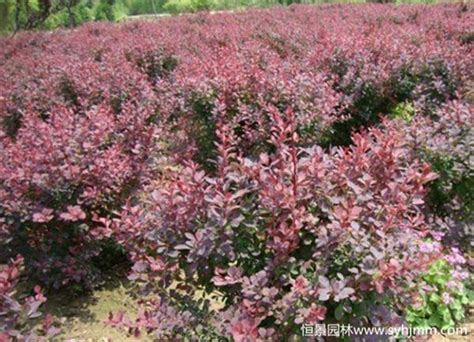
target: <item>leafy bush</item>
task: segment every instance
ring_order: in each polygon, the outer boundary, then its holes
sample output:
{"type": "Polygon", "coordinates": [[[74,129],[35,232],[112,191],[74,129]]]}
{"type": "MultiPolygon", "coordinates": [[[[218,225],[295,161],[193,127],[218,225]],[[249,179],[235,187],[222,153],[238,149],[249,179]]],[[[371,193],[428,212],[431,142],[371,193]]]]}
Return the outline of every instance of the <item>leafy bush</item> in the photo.
{"type": "Polygon", "coordinates": [[[11,260],[9,264],[5,265],[0,268],[0,315],[1,319],[0,324],[0,338],[5,341],[14,340],[43,340],[41,336],[52,337],[58,333],[59,329],[55,327],[51,316],[46,316],[44,320],[40,331],[34,331],[31,326],[31,321],[41,316],[41,312],[37,310],[47,300],[41,292],[41,288],[37,286],[34,289],[34,295],[19,300],[16,292],[23,265],[23,259],[19,254],[15,259],[11,260]]]}
{"type": "Polygon", "coordinates": [[[467,237],[471,234],[470,227],[474,214],[472,189],[474,176],[474,167],[472,161],[472,143],[474,135],[474,130],[472,124],[474,113],[472,104],[456,100],[447,103],[438,108],[433,117],[415,116],[409,125],[404,125],[398,128],[405,132],[406,139],[410,144],[413,155],[430,163],[439,176],[431,185],[426,200],[431,212],[444,219],[443,223],[439,222],[447,236],[445,240],[450,240],[467,251],[472,247],[472,242],[467,237]]]}
{"type": "MultiPolygon", "coordinates": [[[[470,300],[467,289],[463,283],[468,276],[467,272],[463,272],[453,267],[445,260],[439,260],[432,265],[428,271],[422,277],[423,281],[427,284],[424,291],[422,289],[421,302],[416,306],[410,307],[407,312],[407,320],[410,325],[418,327],[436,327],[440,329],[445,328],[452,327],[465,317],[465,306],[469,304],[470,300]]],[[[456,252],[449,258],[454,260],[454,265],[465,262],[463,257],[456,252]]]]}
{"type": "Polygon", "coordinates": [[[121,19],[126,16],[127,11],[124,4],[119,1],[113,0],[101,0],[94,8],[94,20],[99,21],[107,20],[108,21],[116,21],[121,19]]]}
{"type": "Polygon", "coordinates": [[[166,0],[134,0],[132,1],[125,1],[124,3],[128,11],[129,15],[152,14],[161,13],[163,10],[163,6],[166,2],[166,0]]]}
{"type": "Polygon", "coordinates": [[[184,13],[191,13],[206,10],[210,10],[213,6],[213,2],[208,0],[168,0],[163,6],[164,11],[175,14],[184,13]]]}
{"type": "Polygon", "coordinates": [[[93,280],[94,274],[91,259],[100,253],[102,242],[96,239],[108,238],[93,230],[103,215],[119,207],[138,183],[149,134],[148,129],[136,115],[132,121],[118,122],[115,130],[109,125],[114,115],[111,110],[88,111],[85,117],[75,119],[76,114],[68,110],[52,114],[48,124],[30,116],[23,119],[23,128],[19,130],[13,141],[5,145],[2,159],[7,167],[2,169],[2,182],[11,191],[2,193],[2,213],[11,235],[8,244],[11,250],[24,253],[30,273],[36,273],[36,277],[44,284],[57,288],[71,281],[79,282],[93,280]],[[76,138],[70,135],[66,141],[62,138],[66,132],[77,132],[76,138]],[[29,146],[27,141],[36,141],[36,147],[29,146]],[[100,123],[101,119],[108,123],[103,127],[100,123]],[[141,124],[142,135],[137,134],[141,124]]]}
{"type": "Polygon", "coordinates": [[[214,15],[204,13],[154,22],[91,23],[74,30],[45,33],[22,33],[13,38],[1,38],[0,71],[0,225],[3,260],[21,252],[25,259],[25,274],[49,287],[94,286],[100,278],[103,261],[126,257],[133,263],[131,277],[145,292],[143,309],[135,320],[112,313],[110,323],[138,335],[143,326],[162,340],[190,336],[286,340],[299,334],[302,323],[341,321],[357,325],[390,326],[407,318],[405,308],[415,305],[432,266],[448,255],[452,245],[463,248],[472,213],[472,105],[467,97],[473,68],[470,44],[462,42],[472,20],[472,8],[447,5],[429,7],[366,5],[362,6],[299,6],[214,15]],[[209,305],[209,295],[221,305],[209,305]]]}
{"type": "Polygon", "coordinates": [[[67,9],[64,9],[48,16],[44,23],[44,27],[48,29],[54,29],[62,27],[69,27],[82,24],[82,23],[93,20],[93,14],[94,10],[92,4],[93,3],[89,3],[80,1],[69,13],[67,9]]]}
{"type": "MultiPolygon", "coordinates": [[[[215,176],[207,175],[194,164],[189,165],[173,179],[165,180],[148,190],[152,197],[145,202],[146,209],[132,208],[126,210],[114,226],[126,245],[131,234],[141,241],[134,247],[136,279],[144,279],[152,285],[154,276],[162,280],[156,285],[165,290],[172,280],[184,283],[188,293],[202,289],[209,293],[222,292],[226,306],[215,314],[219,325],[208,322],[220,334],[238,339],[239,330],[265,327],[264,334],[280,339],[297,333],[301,323],[321,321],[325,319],[357,319],[360,325],[375,312],[351,311],[358,306],[367,307],[370,302],[376,311],[380,305],[396,312],[416,294],[416,279],[442,253],[441,244],[422,242],[432,229],[421,212],[424,185],[435,177],[426,165],[415,163],[405,167],[403,161],[404,147],[395,131],[384,132],[377,129],[354,137],[354,146],[346,149],[335,149],[328,153],[315,146],[308,148],[298,148],[294,113],[274,111],[271,143],[276,147],[273,154],[261,154],[258,160],[239,158],[231,131],[223,125],[218,130],[218,162],[215,176]],[[145,279],[140,273],[149,273],[145,279]],[[242,323],[250,326],[239,328],[242,323]]],[[[181,307],[179,295],[168,292],[162,299],[166,303],[181,307]]],[[[123,317],[113,316],[112,324],[137,328],[143,323],[133,325],[123,317]]],[[[161,324],[148,326],[163,333],[161,324]]],[[[171,338],[180,331],[166,330],[171,338]]],[[[148,314],[158,321],[158,311],[148,314]]],[[[264,337],[259,329],[255,336],[264,337]]],[[[199,321],[199,315],[190,321],[199,321]]],[[[187,317],[192,313],[185,311],[187,317]]]]}
{"type": "MultiPolygon", "coordinates": [[[[0,143],[2,150],[0,173],[3,224],[10,237],[4,240],[6,251],[23,252],[28,273],[43,284],[57,288],[72,282],[89,287],[98,280],[98,270],[94,261],[104,246],[109,244],[110,232],[95,230],[99,222],[124,204],[127,199],[140,185],[142,173],[146,173],[146,162],[153,141],[154,127],[147,122],[152,113],[153,96],[147,96],[147,104],[140,102],[140,96],[147,93],[151,86],[143,75],[130,65],[130,77],[118,79],[109,83],[102,83],[100,75],[92,75],[88,80],[74,70],[79,64],[70,64],[71,69],[50,77],[46,90],[51,96],[35,103],[42,110],[40,115],[33,109],[18,109],[22,114],[15,123],[14,130],[6,129],[10,136],[2,136],[0,143]]],[[[116,68],[110,65],[111,81],[116,68]]],[[[9,127],[11,120],[5,119],[4,123],[9,127]]]]}

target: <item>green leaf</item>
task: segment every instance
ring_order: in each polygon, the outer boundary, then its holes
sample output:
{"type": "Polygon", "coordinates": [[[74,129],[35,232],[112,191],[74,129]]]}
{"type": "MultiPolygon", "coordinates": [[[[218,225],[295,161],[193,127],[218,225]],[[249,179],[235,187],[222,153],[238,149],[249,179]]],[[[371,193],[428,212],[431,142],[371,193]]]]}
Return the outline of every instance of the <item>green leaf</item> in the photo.
{"type": "Polygon", "coordinates": [[[344,315],[343,303],[342,303],[338,305],[335,311],[335,316],[336,320],[341,321],[343,319],[344,315]]]}

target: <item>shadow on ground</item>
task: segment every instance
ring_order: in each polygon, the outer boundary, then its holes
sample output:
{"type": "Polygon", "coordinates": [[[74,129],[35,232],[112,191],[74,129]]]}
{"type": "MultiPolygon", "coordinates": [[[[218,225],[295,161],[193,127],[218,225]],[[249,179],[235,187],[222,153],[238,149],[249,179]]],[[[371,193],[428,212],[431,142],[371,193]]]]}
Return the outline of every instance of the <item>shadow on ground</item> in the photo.
{"type": "MultiPolygon", "coordinates": [[[[110,272],[103,286],[89,293],[76,295],[66,292],[50,293],[42,311],[53,315],[57,321],[61,322],[62,333],[53,340],[56,341],[129,341],[136,341],[137,339],[129,336],[123,331],[105,325],[104,322],[108,317],[110,312],[114,312],[123,311],[132,317],[136,314],[138,306],[137,301],[132,292],[132,287],[123,270],[117,269],[110,272]]],[[[140,341],[147,340],[141,337],[140,341]]]]}

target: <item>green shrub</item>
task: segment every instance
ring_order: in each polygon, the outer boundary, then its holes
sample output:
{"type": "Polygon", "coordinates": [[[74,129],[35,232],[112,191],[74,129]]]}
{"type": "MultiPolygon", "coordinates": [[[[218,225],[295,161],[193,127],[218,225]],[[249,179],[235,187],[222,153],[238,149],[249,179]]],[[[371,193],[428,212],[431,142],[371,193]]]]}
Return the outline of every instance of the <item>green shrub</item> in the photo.
{"type": "Polygon", "coordinates": [[[450,215],[453,211],[450,205],[456,199],[460,207],[458,211],[462,215],[461,219],[467,220],[471,218],[474,212],[474,201],[472,189],[474,188],[474,175],[471,169],[463,172],[458,169],[457,164],[462,163],[462,160],[458,160],[455,156],[445,156],[431,152],[427,154],[427,160],[431,164],[433,169],[440,177],[430,184],[430,191],[428,194],[428,203],[430,207],[437,215],[444,216],[450,215]]]}
{"type": "Polygon", "coordinates": [[[195,12],[205,10],[209,10],[213,8],[213,0],[170,0],[164,4],[163,9],[167,12],[174,14],[184,13],[189,12],[195,12]]]}
{"type": "Polygon", "coordinates": [[[129,15],[133,15],[150,14],[159,13],[163,12],[163,7],[167,0],[130,0],[124,2],[124,6],[125,6],[129,15]]]}
{"type": "Polygon", "coordinates": [[[415,109],[412,103],[411,103],[407,101],[405,102],[400,103],[392,110],[391,115],[391,117],[395,118],[399,118],[403,120],[407,123],[411,122],[415,114],[415,109]]]}
{"type": "Polygon", "coordinates": [[[422,280],[435,291],[421,292],[422,303],[418,307],[410,306],[407,310],[406,315],[406,319],[409,324],[414,327],[429,327],[444,328],[453,327],[455,323],[461,320],[465,317],[465,307],[472,298],[472,294],[465,286],[454,280],[453,273],[453,269],[447,261],[443,260],[439,260],[432,265],[428,272],[424,273],[422,280]]]}

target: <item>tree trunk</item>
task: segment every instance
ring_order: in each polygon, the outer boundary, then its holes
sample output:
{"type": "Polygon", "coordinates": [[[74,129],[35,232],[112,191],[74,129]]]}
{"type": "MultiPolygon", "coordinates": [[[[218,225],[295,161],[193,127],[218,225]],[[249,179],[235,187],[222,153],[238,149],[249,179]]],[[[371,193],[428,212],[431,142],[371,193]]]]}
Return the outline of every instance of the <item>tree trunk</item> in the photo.
{"type": "Polygon", "coordinates": [[[20,30],[20,20],[21,4],[21,0],[16,0],[15,14],[14,23],[14,33],[15,33],[20,30]]]}

